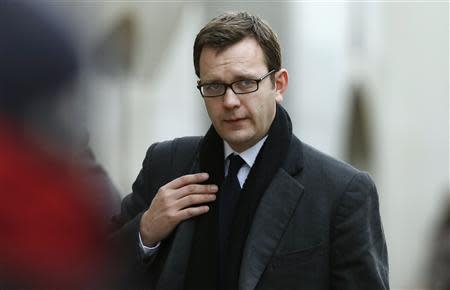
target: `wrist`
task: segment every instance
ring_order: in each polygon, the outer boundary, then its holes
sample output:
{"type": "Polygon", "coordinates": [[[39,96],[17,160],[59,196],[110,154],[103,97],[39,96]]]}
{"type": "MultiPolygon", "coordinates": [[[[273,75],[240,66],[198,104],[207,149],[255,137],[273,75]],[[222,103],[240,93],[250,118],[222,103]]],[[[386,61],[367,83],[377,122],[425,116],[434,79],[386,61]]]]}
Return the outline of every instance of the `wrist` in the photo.
{"type": "Polygon", "coordinates": [[[157,245],[159,241],[153,237],[152,237],[151,233],[147,231],[143,225],[143,217],[142,217],[140,222],[139,235],[140,240],[143,245],[147,247],[153,247],[157,245]]]}
{"type": "Polygon", "coordinates": [[[154,249],[159,247],[160,243],[161,242],[155,242],[154,244],[150,244],[146,243],[142,237],[141,233],[139,231],[138,237],[139,235],[139,242],[141,246],[141,247],[150,249],[154,249]]]}

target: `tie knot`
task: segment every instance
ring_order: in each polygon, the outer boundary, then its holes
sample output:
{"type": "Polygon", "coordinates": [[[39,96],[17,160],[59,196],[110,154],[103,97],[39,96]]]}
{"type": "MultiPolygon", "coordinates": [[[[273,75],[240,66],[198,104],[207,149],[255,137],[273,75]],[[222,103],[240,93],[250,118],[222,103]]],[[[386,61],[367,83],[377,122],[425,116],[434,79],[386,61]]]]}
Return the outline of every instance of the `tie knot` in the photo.
{"type": "Polygon", "coordinates": [[[240,156],[235,154],[231,154],[228,158],[230,161],[228,172],[228,175],[236,175],[239,170],[245,162],[240,156]]]}

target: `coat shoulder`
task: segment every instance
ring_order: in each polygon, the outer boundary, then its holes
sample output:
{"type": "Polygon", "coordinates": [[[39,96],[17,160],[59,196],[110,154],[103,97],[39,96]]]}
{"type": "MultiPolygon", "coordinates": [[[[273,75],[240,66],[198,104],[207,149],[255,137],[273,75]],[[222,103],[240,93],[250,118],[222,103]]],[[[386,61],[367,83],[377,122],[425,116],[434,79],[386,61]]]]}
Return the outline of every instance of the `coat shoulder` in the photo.
{"type": "Polygon", "coordinates": [[[302,169],[299,175],[300,182],[306,185],[324,189],[327,188],[323,191],[332,191],[335,193],[342,193],[351,182],[357,177],[367,185],[372,185],[373,182],[368,174],[360,170],[345,162],[320,151],[312,146],[301,141],[294,136],[293,141],[293,147],[298,147],[297,151],[301,152],[302,158],[301,156],[302,169]]]}
{"type": "Polygon", "coordinates": [[[348,176],[352,176],[361,172],[360,170],[345,162],[329,155],[315,148],[308,144],[302,142],[302,144],[304,155],[304,161],[305,167],[310,169],[315,168],[320,171],[324,173],[331,174],[337,174],[341,177],[348,176]]]}

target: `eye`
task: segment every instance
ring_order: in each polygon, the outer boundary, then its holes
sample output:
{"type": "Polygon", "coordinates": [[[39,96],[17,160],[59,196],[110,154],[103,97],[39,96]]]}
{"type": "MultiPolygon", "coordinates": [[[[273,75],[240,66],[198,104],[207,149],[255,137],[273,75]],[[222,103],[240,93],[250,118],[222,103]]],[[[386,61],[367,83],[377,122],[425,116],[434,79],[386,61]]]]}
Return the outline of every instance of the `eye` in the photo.
{"type": "Polygon", "coordinates": [[[256,82],[253,80],[242,80],[233,84],[236,89],[241,90],[247,90],[252,89],[256,86],[256,82]]]}
{"type": "Polygon", "coordinates": [[[202,86],[204,92],[218,92],[222,90],[223,90],[223,84],[213,83],[209,84],[206,84],[202,86]]]}

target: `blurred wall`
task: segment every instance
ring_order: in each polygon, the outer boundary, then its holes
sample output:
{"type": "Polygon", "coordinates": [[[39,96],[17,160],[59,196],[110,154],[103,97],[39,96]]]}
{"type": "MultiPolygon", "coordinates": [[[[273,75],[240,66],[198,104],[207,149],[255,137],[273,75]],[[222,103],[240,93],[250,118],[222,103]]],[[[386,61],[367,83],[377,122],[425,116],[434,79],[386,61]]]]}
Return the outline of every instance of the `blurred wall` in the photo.
{"type": "Polygon", "coordinates": [[[290,73],[290,85],[284,103],[291,115],[295,132],[302,140],[336,157],[353,161],[351,148],[361,148],[363,162],[356,164],[371,173],[378,185],[382,218],[389,249],[392,289],[425,289],[428,262],[433,232],[449,181],[449,73],[449,43],[448,2],[321,2],[316,4],[312,2],[179,2],[116,2],[72,5],[71,10],[81,18],[80,30],[87,32],[86,51],[96,50],[94,60],[102,60],[86,75],[87,91],[91,94],[87,104],[92,145],[100,162],[104,165],[123,194],[130,192],[132,183],[139,170],[147,148],[152,142],[188,135],[202,135],[210,125],[201,98],[195,88],[196,80],[192,63],[192,46],[196,33],[212,16],[227,10],[245,9],[266,19],[278,33],[283,44],[284,62],[290,73]],[[355,87],[361,88],[358,94],[353,93],[355,87]]]}
{"type": "Polygon", "coordinates": [[[444,195],[448,187],[449,175],[449,88],[449,42],[448,3],[395,3],[382,5],[383,56],[380,60],[378,70],[372,73],[373,85],[373,98],[371,102],[374,117],[376,153],[374,174],[377,178],[382,201],[382,212],[389,249],[392,281],[393,285],[399,287],[424,287],[427,273],[427,264],[436,227],[436,223],[445,202],[444,195]]]}

